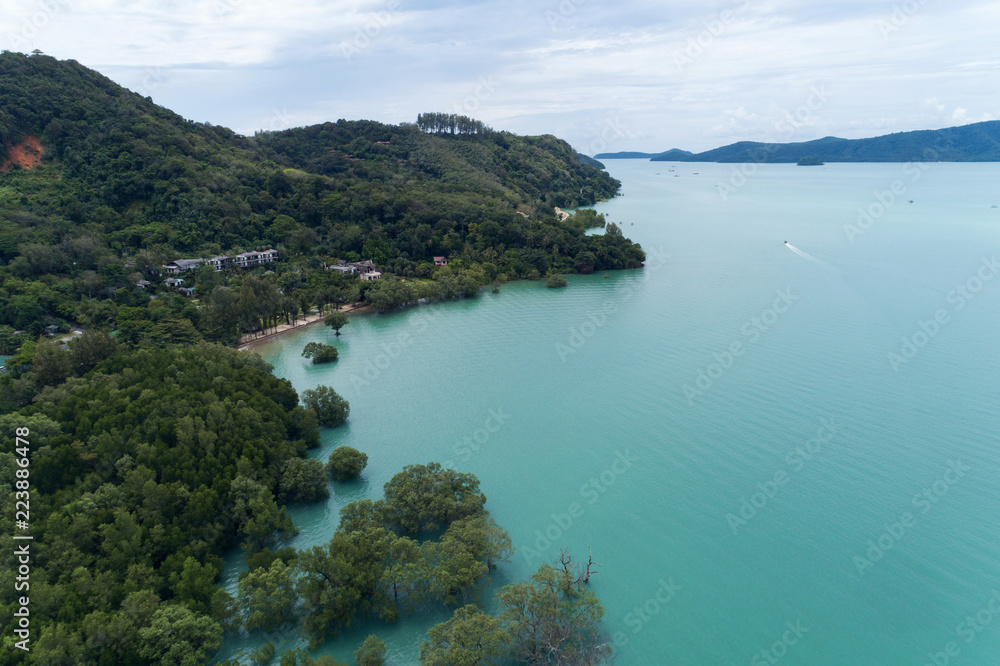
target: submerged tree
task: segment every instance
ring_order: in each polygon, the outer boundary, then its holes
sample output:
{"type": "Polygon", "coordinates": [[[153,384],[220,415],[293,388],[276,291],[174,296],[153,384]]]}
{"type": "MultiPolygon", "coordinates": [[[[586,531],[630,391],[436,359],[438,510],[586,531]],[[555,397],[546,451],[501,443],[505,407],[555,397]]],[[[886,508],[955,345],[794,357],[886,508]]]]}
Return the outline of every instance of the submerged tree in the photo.
{"type": "Polygon", "coordinates": [[[244,627],[249,631],[260,629],[271,631],[295,620],[294,606],[296,600],[294,586],[294,568],[280,559],[276,559],[267,567],[259,567],[244,574],[239,581],[239,599],[244,618],[244,627]]]}
{"type": "Polygon", "coordinates": [[[337,360],[339,353],[336,347],[334,346],[316,342],[308,342],[304,348],[301,356],[312,359],[313,364],[319,364],[331,362],[337,360]]]}
{"type": "Polygon", "coordinates": [[[279,481],[279,498],[285,501],[305,501],[309,502],[327,498],[329,494],[327,487],[323,464],[319,460],[311,459],[293,458],[286,462],[279,481]]]}
{"type": "Polygon", "coordinates": [[[349,317],[344,313],[337,311],[338,312],[333,312],[327,315],[324,320],[325,325],[334,330],[337,336],[341,335],[339,330],[349,323],[349,317]]]}
{"type": "Polygon", "coordinates": [[[510,637],[496,618],[482,611],[474,605],[467,605],[457,610],[450,619],[431,628],[428,633],[429,639],[420,646],[420,664],[424,666],[451,666],[457,664],[482,665],[499,664],[509,652],[510,637]]]}
{"type": "Polygon", "coordinates": [[[331,387],[321,385],[315,389],[303,391],[302,400],[305,407],[314,410],[321,425],[329,427],[339,426],[347,420],[350,409],[348,401],[342,397],[331,387]]]}
{"type": "Polygon", "coordinates": [[[586,588],[585,577],[575,569],[567,553],[563,553],[557,567],[545,563],[531,578],[533,582],[508,585],[496,594],[501,606],[500,616],[512,638],[513,656],[520,661],[531,664],[568,663],[586,665],[603,663],[611,657],[612,649],[606,638],[601,624],[604,611],[595,594],[586,588]]]}
{"type": "Polygon", "coordinates": [[[585,588],[593,560],[582,570],[575,567],[568,553],[562,552],[555,566],[544,563],[529,581],[505,586],[496,594],[500,607],[499,616],[493,617],[471,604],[458,609],[451,619],[429,630],[429,640],[421,645],[420,663],[425,666],[460,664],[499,664],[503,663],[596,665],[609,662],[613,653],[601,625],[603,610],[596,596],[585,588]]]}
{"type": "Polygon", "coordinates": [[[487,497],[479,491],[479,481],[474,475],[444,468],[438,462],[425,465],[408,465],[385,485],[385,501],[388,521],[393,525],[409,533],[413,533],[436,530],[460,519],[479,513],[483,508],[487,497]]]}
{"type": "Polygon", "coordinates": [[[375,635],[373,634],[368,636],[361,646],[354,653],[358,666],[383,666],[387,651],[385,643],[375,635]]]}
{"type": "Polygon", "coordinates": [[[330,454],[326,468],[327,471],[334,480],[340,482],[345,482],[358,477],[367,465],[368,458],[366,454],[348,446],[340,446],[330,454]]]}

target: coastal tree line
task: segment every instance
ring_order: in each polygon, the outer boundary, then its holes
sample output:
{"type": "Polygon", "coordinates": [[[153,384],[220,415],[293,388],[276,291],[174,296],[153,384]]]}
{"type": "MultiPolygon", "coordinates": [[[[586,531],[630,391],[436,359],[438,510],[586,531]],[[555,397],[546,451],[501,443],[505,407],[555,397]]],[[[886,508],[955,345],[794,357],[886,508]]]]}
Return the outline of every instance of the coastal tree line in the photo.
{"type": "Polygon", "coordinates": [[[332,295],[323,290],[322,262],[370,259],[386,272],[421,283],[413,296],[392,286],[358,287],[357,297],[382,309],[417,300],[459,298],[486,284],[514,279],[542,279],[552,273],[587,272],[640,266],[644,256],[638,246],[617,234],[586,236],[585,227],[604,222],[585,212],[565,221],[557,220],[552,208],[588,205],[613,195],[620,184],[601,170],[582,163],[569,145],[552,137],[520,137],[504,132],[480,133],[474,120],[425,115],[446,133],[428,133],[411,125],[391,126],[369,121],[342,121],[243,138],[222,127],[187,121],[76,63],[6,52],[0,54],[0,130],[10,143],[37,136],[44,147],[43,164],[29,171],[12,165],[0,174],[0,327],[0,342],[11,352],[15,330],[35,339],[49,326],[64,330],[73,324],[116,331],[124,321],[132,340],[204,339],[230,343],[236,335],[266,330],[340,298],[350,302],[355,294],[332,295]],[[236,273],[215,277],[199,272],[182,276],[194,284],[197,306],[152,304],[148,296],[172,300],[156,271],[169,260],[278,246],[281,259],[272,276],[257,268],[256,278],[273,285],[273,290],[236,273]],[[448,271],[434,267],[433,256],[449,257],[448,271]],[[127,309],[136,307],[149,310],[144,318],[127,309]],[[195,312],[211,299],[212,308],[200,315],[195,312]],[[153,283],[144,291],[135,285],[144,279],[153,283]],[[454,132],[475,131],[458,140],[454,132]]]}
{"type": "MultiPolygon", "coordinates": [[[[509,536],[487,514],[477,479],[432,464],[407,468],[385,486],[385,499],[349,504],[330,544],[298,552],[283,545],[296,531],[286,506],[326,498],[328,476],[349,479],[365,467],[358,455],[342,454],[324,465],[306,454],[319,443],[319,427],[343,424],[350,407],[330,386],[298,394],[257,356],[230,350],[243,335],[269,331],[314,310],[333,315],[344,303],[363,302],[382,312],[419,301],[474,297],[484,285],[517,279],[640,266],[645,255],[612,224],[602,236],[584,233],[605,221],[589,210],[560,221],[552,208],[586,205],[615,194],[618,181],[579,160],[572,148],[552,137],[519,137],[455,119],[435,120],[437,129],[343,121],[244,138],[224,128],[185,120],[76,63],[0,52],[0,163],[13,143],[37,136],[45,148],[43,164],[30,171],[14,166],[0,173],[0,352],[12,356],[0,381],[0,436],[27,426],[37,444],[32,461],[35,550],[31,594],[35,639],[27,664],[201,664],[209,661],[226,633],[261,631],[302,619],[299,628],[313,643],[335,636],[360,617],[396,621],[411,613],[444,606],[458,609],[450,621],[434,629],[420,655],[423,663],[547,662],[557,641],[566,663],[596,663],[608,657],[599,632],[600,605],[570,564],[545,565],[525,587],[507,588],[496,617],[475,610],[484,576],[510,556],[509,536]],[[166,261],[279,245],[281,261],[249,271],[200,268],[182,275],[194,297],[166,286],[157,271],[166,261]],[[245,550],[249,567],[234,597],[218,587],[224,553],[237,545],[245,550]],[[373,259],[388,274],[372,284],[324,270],[333,259],[373,259]],[[55,337],[73,324],[87,331],[64,347],[55,337]],[[434,266],[437,255],[448,256],[449,266],[434,266]]],[[[0,488],[6,488],[1,534],[12,534],[14,457],[0,452],[0,488]]],[[[12,568],[2,568],[0,601],[5,617],[14,609],[12,568]]],[[[279,656],[285,666],[332,663],[300,649],[279,656]]],[[[359,648],[358,663],[379,663],[380,642],[375,638],[359,648]]],[[[21,663],[22,655],[5,648],[0,665],[21,663]]],[[[265,646],[251,657],[262,664],[277,656],[265,646]]]]}
{"type": "MultiPolygon", "coordinates": [[[[384,486],[384,499],[354,501],[341,510],[339,529],[328,544],[298,551],[282,545],[297,531],[286,510],[288,503],[318,501],[328,496],[328,474],[349,483],[368,461],[359,451],[333,452],[326,467],[305,452],[319,443],[319,426],[343,423],[350,407],[329,386],[302,393],[301,401],[287,380],[276,379],[260,357],[217,346],[128,349],[103,336],[69,352],[41,343],[29,375],[35,375],[35,399],[19,413],[0,415],[0,436],[11,438],[14,428],[28,428],[34,445],[31,470],[34,549],[31,584],[33,644],[26,664],[204,664],[210,660],[226,633],[269,631],[296,627],[315,645],[336,636],[361,617],[391,622],[439,606],[458,608],[456,616],[430,634],[420,656],[423,664],[450,664],[459,647],[490,659],[514,659],[521,663],[546,663],[552,651],[543,643],[559,629],[570,632],[558,642],[562,654],[607,655],[600,628],[601,608],[575,567],[543,567],[532,581],[501,590],[499,615],[489,620],[475,606],[488,571],[508,561],[513,550],[509,535],[489,515],[477,478],[432,464],[405,467],[384,486]],[[234,597],[218,586],[225,551],[237,545],[246,551],[248,568],[234,597]]],[[[0,530],[13,534],[14,455],[0,451],[0,489],[6,488],[0,530]]],[[[7,617],[15,610],[14,567],[0,571],[0,608],[7,617]]],[[[282,658],[282,663],[332,663],[299,651],[282,658]]],[[[23,663],[17,650],[0,651],[0,665],[23,663]]],[[[378,655],[378,643],[372,640],[368,652],[378,655]]]]}

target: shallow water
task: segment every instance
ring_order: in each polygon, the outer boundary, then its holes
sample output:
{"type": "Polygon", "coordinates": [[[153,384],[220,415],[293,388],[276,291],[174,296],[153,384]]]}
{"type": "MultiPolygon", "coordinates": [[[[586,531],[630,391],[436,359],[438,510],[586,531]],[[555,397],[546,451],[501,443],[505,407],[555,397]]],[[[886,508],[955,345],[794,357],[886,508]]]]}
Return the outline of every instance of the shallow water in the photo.
{"type": "MultiPolygon", "coordinates": [[[[336,341],[341,359],[333,366],[312,367],[299,354],[308,340],[334,341],[333,333],[315,325],[257,347],[299,391],[330,383],[352,403],[348,424],[325,434],[316,456],[324,461],[334,447],[346,443],[370,455],[363,482],[338,486],[328,502],[294,508],[298,548],[326,542],[336,528],[338,508],[354,499],[380,496],[382,485],[405,464],[444,460],[479,477],[491,512],[520,549],[493,577],[494,586],[522,579],[564,547],[604,564],[591,584],[602,600],[620,664],[925,664],[950,652],[949,663],[995,664],[1000,657],[1000,617],[994,623],[988,603],[1000,580],[998,453],[1000,276],[987,281],[1000,230],[997,164],[836,164],[807,169],[786,165],[760,165],[743,182],[734,165],[607,161],[626,195],[596,207],[648,250],[645,270],[570,277],[568,289],[551,290],[538,283],[511,284],[475,299],[353,319],[336,341]]],[[[357,626],[322,649],[345,661],[369,632],[376,631],[389,645],[391,664],[416,664],[417,647],[439,615],[394,624],[357,626]]],[[[222,657],[261,643],[255,638],[228,642],[222,657]]],[[[233,589],[242,559],[234,552],[225,576],[233,589]]]]}

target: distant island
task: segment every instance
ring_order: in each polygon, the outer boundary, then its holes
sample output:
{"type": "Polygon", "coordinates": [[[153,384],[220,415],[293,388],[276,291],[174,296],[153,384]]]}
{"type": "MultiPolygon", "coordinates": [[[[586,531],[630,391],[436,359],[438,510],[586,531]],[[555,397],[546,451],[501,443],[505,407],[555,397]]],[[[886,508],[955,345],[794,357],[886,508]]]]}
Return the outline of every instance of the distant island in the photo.
{"type": "Polygon", "coordinates": [[[594,156],[594,158],[598,160],[603,159],[648,159],[655,156],[655,153],[634,152],[624,151],[626,152],[606,153],[601,153],[594,156]]]}
{"type": "MultiPolygon", "coordinates": [[[[676,149],[650,156],[652,161],[744,163],[798,163],[806,157],[821,162],[908,162],[912,161],[981,162],[1000,161],[1000,121],[988,121],[951,128],[902,132],[871,138],[853,140],[828,136],[814,141],[791,143],[768,143],[744,141],[696,154],[676,149]]],[[[611,159],[611,155],[601,155],[606,158],[611,159]]]]}
{"type": "Polygon", "coordinates": [[[797,164],[797,166],[823,166],[825,163],[814,156],[806,156],[801,158],[797,164]]]}
{"type": "Polygon", "coordinates": [[[675,148],[658,154],[652,157],[650,161],[686,161],[693,157],[695,153],[675,148]]]}

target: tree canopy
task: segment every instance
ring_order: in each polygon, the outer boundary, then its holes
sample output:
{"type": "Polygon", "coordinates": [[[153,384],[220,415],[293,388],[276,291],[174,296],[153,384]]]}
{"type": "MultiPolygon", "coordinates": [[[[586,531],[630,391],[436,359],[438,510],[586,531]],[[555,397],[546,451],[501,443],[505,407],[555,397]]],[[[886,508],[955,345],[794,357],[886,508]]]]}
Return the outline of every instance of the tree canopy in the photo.
{"type": "Polygon", "coordinates": [[[328,459],[326,470],[335,481],[344,482],[357,478],[367,465],[368,459],[367,455],[350,446],[340,446],[333,450],[328,459]]]}
{"type": "MultiPolygon", "coordinates": [[[[318,443],[316,423],[308,420],[289,382],[273,377],[259,357],[215,346],[119,351],[79,377],[73,374],[87,365],[70,364],[69,375],[59,383],[42,388],[30,406],[17,414],[0,415],[0,435],[11,441],[15,427],[27,427],[34,444],[31,467],[34,542],[31,579],[33,663],[154,664],[201,664],[218,648],[223,630],[232,624],[232,600],[216,585],[226,550],[241,542],[251,553],[274,545],[281,534],[295,531],[279,501],[302,497],[302,483],[288,481],[301,475],[305,449],[318,443]]],[[[0,603],[5,614],[13,613],[15,601],[11,570],[5,569],[0,603]]],[[[3,475],[8,508],[0,519],[7,534],[12,532],[14,478],[3,475]]],[[[322,465],[318,464],[322,490],[326,488],[322,465]]],[[[71,360],[74,352],[55,350],[71,360]]]]}
{"type": "Polygon", "coordinates": [[[419,126],[345,120],[245,137],[223,127],[188,121],[73,61],[3,52],[0,57],[0,325],[37,337],[48,326],[76,325],[119,331],[119,339],[134,345],[194,344],[202,339],[233,345],[240,336],[294,321],[311,308],[363,299],[383,309],[423,298],[434,300],[464,297],[497,279],[539,278],[549,273],[636,267],[644,260],[643,250],[626,239],[584,234],[584,221],[557,219],[553,207],[574,208],[612,197],[621,184],[596,166],[582,163],[570,145],[552,136],[530,137],[492,131],[472,119],[446,114],[421,114],[419,126]],[[166,283],[160,266],[177,258],[206,258],[280,246],[279,262],[249,270],[231,268],[217,273],[207,264],[182,274],[189,297],[166,283]],[[412,298],[323,269],[337,260],[371,260],[383,271],[411,280],[412,298]],[[7,161],[14,146],[36,141],[42,148],[42,163],[29,168],[7,161]],[[448,271],[435,266],[433,256],[449,256],[448,271]]]}
{"type": "Polygon", "coordinates": [[[315,412],[320,425],[331,427],[339,426],[347,420],[350,410],[348,401],[341,396],[331,387],[321,385],[316,388],[304,391],[302,395],[303,406],[315,412]]]}
{"type": "Polygon", "coordinates": [[[334,346],[316,342],[309,342],[305,346],[301,355],[306,358],[312,359],[313,364],[328,363],[337,360],[339,354],[337,348],[334,346]]]}

